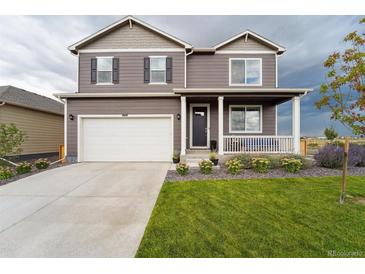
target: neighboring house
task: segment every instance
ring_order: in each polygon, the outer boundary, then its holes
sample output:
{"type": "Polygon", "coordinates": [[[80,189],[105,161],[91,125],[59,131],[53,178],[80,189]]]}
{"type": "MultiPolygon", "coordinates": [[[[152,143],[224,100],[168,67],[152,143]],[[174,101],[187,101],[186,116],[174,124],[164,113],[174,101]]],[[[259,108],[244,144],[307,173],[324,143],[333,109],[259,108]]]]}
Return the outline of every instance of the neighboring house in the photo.
{"type": "Polygon", "coordinates": [[[298,88],[278,88],[277,64],[278,56],[285,52],[285,48],[249,30],[243,32],[210,48],[197,48],[138,19],[129,16],[93,34],[69,47],[70,51],[78,57],[78,93],[58,94],[66,103],[67,134],[66,152],[69,159],[79,161],[170,161],[173,151],[180,151],[183,156],[196,149],[217,149],[219,155],[248,152],[253,153],[299,153],[300,141],[300,97],[306,94],[310,89],[298,88]],[[277,105],[292,99],[293,111],[293,134],[289,136],[277,136],[277,105]]]}
{"type": "Polygon", "coordinates": [[[27,137],[22,146],[22,153],[20,158],[24,159],[40,157],[48,157],[57,154],[59,149],[59,145],[63,144],[64,138],[64,131],[63,104],[55,100],[18,88],[11,86],[0,86],[0,123],[12,123],[25,132],[27,137]]]}

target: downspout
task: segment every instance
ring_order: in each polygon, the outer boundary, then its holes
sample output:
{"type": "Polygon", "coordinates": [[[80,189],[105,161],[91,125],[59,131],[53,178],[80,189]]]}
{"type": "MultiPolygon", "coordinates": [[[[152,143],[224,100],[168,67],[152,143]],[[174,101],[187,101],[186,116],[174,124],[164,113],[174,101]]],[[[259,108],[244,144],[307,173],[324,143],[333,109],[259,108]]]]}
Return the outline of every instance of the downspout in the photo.
{"type": "Polygon", "coordinates": [[[188,56],[194,52],[192,48],[191,50],[188,54],[185,50],[185,67],[184,69],[185,71],[184,76],[185,74],[184,83],[184,88],[187,88],[187,56],[188,56]]]}

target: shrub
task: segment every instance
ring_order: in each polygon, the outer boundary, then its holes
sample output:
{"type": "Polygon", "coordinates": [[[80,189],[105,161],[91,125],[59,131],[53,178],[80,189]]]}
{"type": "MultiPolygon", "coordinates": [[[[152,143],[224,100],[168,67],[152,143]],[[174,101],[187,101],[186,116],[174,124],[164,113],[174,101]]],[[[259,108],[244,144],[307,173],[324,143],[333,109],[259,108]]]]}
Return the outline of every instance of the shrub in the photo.
{"type": "Polygon", "coordinates": [[[338,137],[338,133],[336,131],[333,127],[332,125],[330,128],[326,128],[324,131],[324,134],[328,140],[333,140],[338,137]]]}
{"type": "Polygon", "coordinates": [[[20,146],[22,145],[26,138],[26,134],[21,130],[17,128],[14,124],[0,124],[0,158],[9,155],[19,154],[22,150],[20,146]]]}
{"type": "Polygon", "coordinates": [[[241,167],[245,169],[249,169],[253,167],[251,165],[252,159],[252,155],[248,154],[243,154],[236,157],[236,159],[238,159],[241,163],[241,167]]]}
{"type": "Polygon", "coordinates": [[[200,172],[203,174],[208,174],[212,173],[213,167],[213,162],[209,160],[202,160],[199,164],[200,172]]]}
{"type": "Polygon", "coordinates": [[[262,158],[267,158],[269,161],[269,168],[272,169],[278,168],[281,167],[281,158],[277,156],[266,156],[268,157],[264,157],[262,158]]]}
{"type": "Polygon", "coordinates": [[[29,163],[24,161],[24,162],[19,163],[19,164],[16,168],[16,173],[19,174],[23,174],[31,172],[32,168],[32,165],[29,163]]]}
{"type": "Polygon", "coordinates": [[[39,159],[35,162],[35,165],[37,169],[45,169],[49,167],[50,163],[48,160],[49,159],[43,158],[39,159]]]}
{"type": "Polygon", "coordinates": [[[14,175],[12,169],[9,167],[1,167],[0,165],[0,180],[4,180],[10,178],[14,175]]]}
{"type": "Polygon", "coordinates": [[[292,173],[296,173],[299,172],[303,164],[301,160],[293,158],[283,158],[281,162],[282,163],[282,167],[288,172],[292,173]]]}
{"type": "Polygon", "coordinates": [[[251,164],[253,168],[256,172],[263,173],[269,172],[268,171],[270,165],[270,163],[269,159],[265,158],[253,158],[251,164]]]}
{"type": "Polygon", "coordinates": [[[189,166],[185,163],[180,163],[176,165],[176,171],[179,175],[184,176],[188,174],[189,172],[189,166]]]}
{"type": "Polygon", "coordinates": [[[239,173],[242,167],[241,161],[237,158],[233,158],[225,163],[226,166],[229,173],[233,175],[235,175],[239,173]]]}
{"type": "MultiPolygon", "coordinates": [[[[318,151],[318,153],[314,157],[318,165],[328,168],[340,168],[343,164],[343,146],[337,146],[332,144],[328,144],[318,151]]],[[[355,144],[350,144],[349,149],[349,153],[348,166],[365,166],[365,147],[355,144]]]]}

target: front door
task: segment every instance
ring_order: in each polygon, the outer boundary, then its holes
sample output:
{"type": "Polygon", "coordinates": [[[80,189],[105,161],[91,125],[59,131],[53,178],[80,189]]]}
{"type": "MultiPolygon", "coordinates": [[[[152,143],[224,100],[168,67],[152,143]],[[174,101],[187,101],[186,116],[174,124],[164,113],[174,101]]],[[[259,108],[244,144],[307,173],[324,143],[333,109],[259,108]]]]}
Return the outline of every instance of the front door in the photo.
{"type": "Polygon", "coordinates": [[[208,108],[205,106],[193,106],[192,109],[192,146],[195,147],[206,147],[208,146],[207,142],[208,128],[208,117],[207,119],[208,112],[208,108]]]}

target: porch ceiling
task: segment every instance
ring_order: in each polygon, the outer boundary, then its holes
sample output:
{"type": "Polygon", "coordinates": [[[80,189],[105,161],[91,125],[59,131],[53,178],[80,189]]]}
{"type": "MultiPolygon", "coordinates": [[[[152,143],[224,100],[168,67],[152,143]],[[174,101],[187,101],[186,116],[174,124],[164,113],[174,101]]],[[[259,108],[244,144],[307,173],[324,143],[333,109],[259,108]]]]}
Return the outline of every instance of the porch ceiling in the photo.
{"type": "Polygon", "coordinates": [[[281,88],[265,89],[261,88],[251,89],[244,89],[174,89],[175,94],[179,94],[191,99],[198,98],[217,98],[218,96],[222,96],[232,101],[236,99],[238,100],[243,99],[249,102],[273,102],[279,104],[289,101],[296,96],[303,96],[312,89],[285,89],[281,88]]]}

